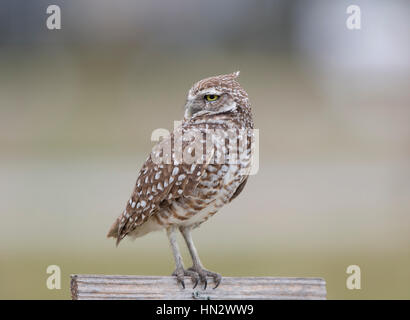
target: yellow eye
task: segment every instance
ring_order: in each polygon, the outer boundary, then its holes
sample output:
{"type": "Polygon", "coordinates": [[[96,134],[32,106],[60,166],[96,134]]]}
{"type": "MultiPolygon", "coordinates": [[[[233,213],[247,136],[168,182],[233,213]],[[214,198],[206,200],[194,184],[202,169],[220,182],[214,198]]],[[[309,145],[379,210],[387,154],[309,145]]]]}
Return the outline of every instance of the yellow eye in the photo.
{"type": "Polygon", "coordinates": [[[205,100],[210,101],[217,101],[215,100],[219,99],[220,96],[218,95],[205,95],[205,100]]]}

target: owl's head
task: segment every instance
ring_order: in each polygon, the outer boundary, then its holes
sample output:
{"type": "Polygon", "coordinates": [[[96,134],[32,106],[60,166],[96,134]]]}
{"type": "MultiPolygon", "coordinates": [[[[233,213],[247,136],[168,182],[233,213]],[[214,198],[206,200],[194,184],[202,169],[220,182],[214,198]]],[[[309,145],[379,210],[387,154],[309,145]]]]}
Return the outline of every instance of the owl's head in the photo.
{"type": "Polygon", "coordinates": [[[239,71],[233,73],[206,78],[195,83],[189,91],[185,108],[185,119],[189,119],[195,117],[203,115],[211,115],[237,111],[240,108],[248,107],[248,96],[247,94],[236,80],[239,75],[239,71]]]}

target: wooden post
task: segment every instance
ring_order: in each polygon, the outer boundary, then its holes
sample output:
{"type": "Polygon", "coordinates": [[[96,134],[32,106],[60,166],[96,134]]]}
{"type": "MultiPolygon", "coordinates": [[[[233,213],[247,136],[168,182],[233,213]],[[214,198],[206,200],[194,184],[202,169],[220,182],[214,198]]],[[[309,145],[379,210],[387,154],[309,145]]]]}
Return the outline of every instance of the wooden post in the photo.
{"type": "Polygon", "coordinates": [[[200,284],[194,289],[190,277],[185,279],[186,289],[182,289],[177,283],[175,277],[163,276],[140,276],[94,275],[71,275],[71,289],[72,299],[76,300],[99,299],[155,299],[160,300],[164,299],[171,300],[200,299],[224,299],[228,300],[239,299],[326,299],[326,288],[324,279],[318,278],[289,278],[267,277],[223,277],[221,284],[217,289],[213,289],[213,283],[211,278],[208,279],[209,286],[205,291],[200,284]]]}

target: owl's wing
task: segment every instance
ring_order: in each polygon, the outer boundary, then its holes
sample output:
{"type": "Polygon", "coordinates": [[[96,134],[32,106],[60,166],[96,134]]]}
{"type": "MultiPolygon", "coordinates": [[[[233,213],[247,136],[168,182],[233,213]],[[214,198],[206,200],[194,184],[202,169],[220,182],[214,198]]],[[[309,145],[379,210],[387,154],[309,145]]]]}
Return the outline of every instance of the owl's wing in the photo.
{"type": "MultiPolygon", "coordinates": [[[[168,151],[172,150],[170,147],[174,145],[174,132],[169,137],[164,139],[154,147],[151,153],[143,165],[139,173],[133,193],[127,204],[125,209],[112,226],[107,236],[117,238],[117,244],[130,232],[147,221],[149,217],[165,207],[169,206],[171,202],[182,196],[187,196],[191,194],[198,184],[207,167],[214,155],[214,149],[206,151],[205,144],[203,142],[203,150],[202,161],[189,164],[182,161],[179,163],[174,160],[169,161],[165,163],[156,160],[160,158],[164,159],[164,156],[169,156],[168,151]]],[[[183,154],[186,152],[191,152],[190,144],[186,141],[182,141],[181,145],[183,154]]]]}
{"type": "Polygon", "coordinates": [[[246,176],[246,177],[243,181],[237,188],[230,199],[229,198],[229,202],[230,202],[236,198],[243,190],[248,180],[248,176],[246,176]]]}

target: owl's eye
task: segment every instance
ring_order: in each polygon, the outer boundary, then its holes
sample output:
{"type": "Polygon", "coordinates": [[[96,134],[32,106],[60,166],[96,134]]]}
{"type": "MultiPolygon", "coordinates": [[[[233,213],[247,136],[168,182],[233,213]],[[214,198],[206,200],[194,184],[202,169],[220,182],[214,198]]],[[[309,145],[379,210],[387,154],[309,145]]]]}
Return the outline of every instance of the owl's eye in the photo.
{"type": "Polygon", "coordinates": [[[214,101],[218,100],[220,96],[218,95],[205,95],[204,97],[206,101],[214,101]]]}

